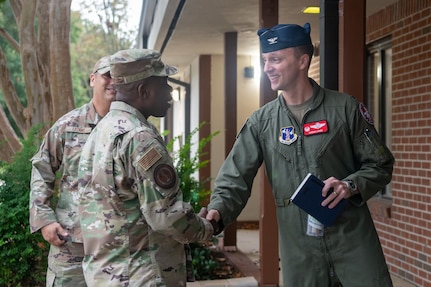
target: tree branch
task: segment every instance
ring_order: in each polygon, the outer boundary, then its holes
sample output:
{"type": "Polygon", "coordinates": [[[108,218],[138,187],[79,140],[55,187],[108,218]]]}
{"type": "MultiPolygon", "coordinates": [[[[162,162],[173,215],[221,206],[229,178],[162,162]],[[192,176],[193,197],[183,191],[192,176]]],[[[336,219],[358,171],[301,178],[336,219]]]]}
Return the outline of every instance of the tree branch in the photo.
{"type": "Polygon", "coordinates": [[[17,27],[20,22],[22,7],[22,0],[11,0],[9,1],[17,24],[17,27]]]}
{"type": "Polygon", "coordinates": [[[11,115],[15,122],[21,133],[25,134],[26,130],[27,130],[26,126],[26,122],[24,114],[24,108],[19,99],[12,81],[10,77],[10,73],[7,65],[7,61],[5,55],[3,51],[0,46],[0,87],[4,95],[5,102],[11,115]]]}
{"type": "Polygon", "coordinates": [[[0,36],[4,36],[2,37],[5,38],[7,42],[9,42],[16,52],[17,51],[19,54],[20,49],[18,41],[15,40],[7,31],[0,27],[0,36]]]}
{"type": "Polygon", "coordinates": [[[22,144],[17,136],[10,123],[3,109],[0,104],[0,126],[2,127],[0,130],[0,145],[1,147],[0,160],[2,160],[10,162],[12,159],[14,154],[22,148],[22,144]]]}

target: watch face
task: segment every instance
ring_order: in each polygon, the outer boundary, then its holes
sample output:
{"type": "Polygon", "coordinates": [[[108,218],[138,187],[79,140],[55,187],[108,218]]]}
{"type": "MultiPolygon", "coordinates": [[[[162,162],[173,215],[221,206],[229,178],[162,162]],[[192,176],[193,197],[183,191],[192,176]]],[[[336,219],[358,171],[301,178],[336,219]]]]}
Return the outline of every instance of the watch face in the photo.
{"type": "Polygon", "coordinates": [[[351,180],[347,180],[343,181],[345,182],[350,192],[352,192],[352,193],[357,190],[356,184],[351,180]]]}
{"type": "Polygon", "coordinates": [[[346,181],[350,190],[355,191],[357,190],[357,187],[355,183],[351,180],[348,180],[346,181]]]}

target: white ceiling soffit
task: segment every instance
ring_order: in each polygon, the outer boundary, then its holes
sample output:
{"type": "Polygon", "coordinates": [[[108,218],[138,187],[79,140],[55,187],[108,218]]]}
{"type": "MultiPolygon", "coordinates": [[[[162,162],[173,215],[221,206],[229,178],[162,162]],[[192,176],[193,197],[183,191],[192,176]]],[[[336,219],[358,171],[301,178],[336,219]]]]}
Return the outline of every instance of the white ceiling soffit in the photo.
{"type": "MultiPolygon", "coordinates": [[[[144,0],[144,8],[141,16],[146,18],[150,17],[153,19],[141,19],[140,35],[148,35],[148,48],[163,50],[163,62],[182,68],[189,65],[198,55],[220,55],[224,53],[224,36],[226,32],[238,32],[238,55],[259,55],[259,44],[256,32],[259,28],[259,0],[144,0]],[[154,12],[151,17],[151,10],[144,11],[146,6],[154,12]]],[[[307,6],[320,6],[320,0],[279,0],[279,23],[295,23],[301,25],[309,21],[311,28],[311,35],[313,43],[319,43],[320,14],[303,14],[302,10],[307,6]]],[[[372,14],[397,1],[395,0],[367,0],[367,15],[372,14]]]]}

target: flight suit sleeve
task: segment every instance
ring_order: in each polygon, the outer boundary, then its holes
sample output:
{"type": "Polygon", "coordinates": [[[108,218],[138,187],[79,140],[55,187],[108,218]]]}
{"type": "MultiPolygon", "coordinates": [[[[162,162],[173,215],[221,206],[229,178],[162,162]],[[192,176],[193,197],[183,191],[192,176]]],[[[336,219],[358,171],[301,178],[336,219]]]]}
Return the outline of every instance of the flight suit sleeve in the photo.
{"type": "Polygon", "coordinates": [[[363,204],[391,181],[394,162],[395,160],[391,152],[375,129],[372,117],[366,108],[364,104],[355,101],[354,105],[355,109],[352,113],[353,117],[351,120],[351,129],[353,136],[353,146],[355,157],[360,162],[360,168],[354,173],[348,176],[346,179],[352,179],[357,185],[360,191],[360,195],[361,200],[352,202],[362,205],[363,204]]]}
{"type": "Polygon", "coordinates": [[[182,191],[179,188],[179,179],[174,167],[172,160],[165,147],[158,139],[138,139],[134,139],[135,143],[134,145],[133,166],[136,173],[138,195],[141,211],[147,222],[153,230],[167,235],[182,243],[186,243],[209,239],[213,235],[214,230],[210,222],[205,219],[198,216],[194,211],[191,205],[183,201],[182,191]]]}

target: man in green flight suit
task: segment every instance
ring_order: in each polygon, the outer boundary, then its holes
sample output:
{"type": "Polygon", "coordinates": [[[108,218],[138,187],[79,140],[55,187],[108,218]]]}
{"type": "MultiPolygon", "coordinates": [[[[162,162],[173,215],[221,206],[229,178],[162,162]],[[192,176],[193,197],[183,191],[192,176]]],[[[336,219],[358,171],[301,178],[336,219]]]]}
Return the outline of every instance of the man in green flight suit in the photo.
{"type": "Polygon", "coordinates": [[[337,286],[352,287],[386,287],[393,286],[376,230],[366,202],[391,181],[394,158],[374,128],[372,118],[363,104],[346,94],[322,88],[307,75],[314,48],[310,36],[310,26],[307,22],[303,27],[293,24],[281,24],[269,29],[258,30],[264,64],[264,71],[269,78],[272,90],[282,91],[279,96],[252,114],[242,128],[230,153],[219,171],[209,205],[207,219],[215,219],[221,225],[227,225],[236,219],[246,204],[250,194],[254,178],[260,166],[264,163],[266,174],[272,187],[278,223],[280,253],[284,286],[319,287],[337,286]],[[322,205],[332,208],[342,200],[348,200],[345,208],[332,226],[324,226],[288,200],[309,171],[324,181],[322,205]],[[331,188],[335,191],[328,195],[331,188]]]}

